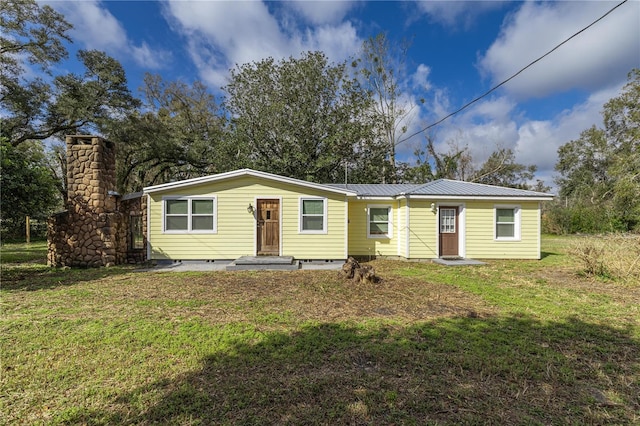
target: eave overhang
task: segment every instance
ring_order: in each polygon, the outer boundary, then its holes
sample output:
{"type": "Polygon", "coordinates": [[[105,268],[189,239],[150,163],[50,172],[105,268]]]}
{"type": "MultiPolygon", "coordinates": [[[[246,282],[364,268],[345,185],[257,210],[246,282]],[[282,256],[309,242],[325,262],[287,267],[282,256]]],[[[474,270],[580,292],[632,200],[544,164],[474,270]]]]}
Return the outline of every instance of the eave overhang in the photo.
{"type": "Polygon", "coordinates": [[[349,196],[357,196],[356,192],[301,180],[249,169],[242,169],[229,172],[184,180],[151,186],[142,189],[145,194],[168,191],[193,186],[217,182],[242,177],[253,177],[292,185],[321,191],[349,196]]]}

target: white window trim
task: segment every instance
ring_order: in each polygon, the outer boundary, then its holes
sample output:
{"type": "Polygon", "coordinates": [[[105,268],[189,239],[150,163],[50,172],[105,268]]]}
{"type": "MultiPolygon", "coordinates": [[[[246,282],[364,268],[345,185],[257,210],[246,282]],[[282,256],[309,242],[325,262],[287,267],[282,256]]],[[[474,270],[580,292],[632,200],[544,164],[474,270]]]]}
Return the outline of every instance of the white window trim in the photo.
{"type": "Polygon", "coordinates": [[[509,204],[509,205],[503,204],[505,205],[494,205],[493,212],[493,225],[494,241],[521,241],[521,206],[509,204]],[[497,237],[497,209],[514,209],[514,237],[497,237]]]}
{"type": "Polygon", "coordinates": [[[162,198],[162,232],[166,234],[217,234],[217,226],[218,222],[217,217],[217,196],[166,196],[162,198]],[[188,230],[166,230],[166,201],[170,200],[182,200],[187,201],[187,219],[188,230]],[[192,230],[192,200],[208,200],[213,201],[213,229],[209,230],[192,230]]]}
{"type": "Polygon", "coordinates": [[[321,197],[303,196],[305,197],[299,197],[299,212],[298,216],[299,220],[299,234],[327,234],[328,232],[327,225],[328,227],[328,205],[327,198],[321,197]],[[323,201],[323,230],[303,230],[303,201],[308,200],[323,201]]]}
{"type": "Polygon", "coordinates": [[[367,206],[366,218],[367,228],[367,238],[372,239],[393,239],[393,230],[394,226],[393,219],[393,206],[389,204],[371,204],[367,206]],[[387,234],[370,234],[370,212],[371,208],[387,208],[389,213],[388,220],[388,228],[389,230],[387,234]]]}

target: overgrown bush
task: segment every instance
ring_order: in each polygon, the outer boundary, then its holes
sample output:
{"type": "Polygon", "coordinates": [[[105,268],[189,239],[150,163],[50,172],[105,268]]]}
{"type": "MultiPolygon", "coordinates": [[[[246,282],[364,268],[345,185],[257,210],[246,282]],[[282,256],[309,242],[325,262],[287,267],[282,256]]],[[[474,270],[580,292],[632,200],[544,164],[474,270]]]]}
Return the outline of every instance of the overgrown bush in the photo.
{"type": "Polygon", "coordinates": [[[592,204],[575,202],[569,205],[565,205],[559,201],[554,201],[544,207],[542,219],[542,227],[543,233],[562,235],[580,233],[590,234],[633,231],[633,227],[629,228],[631,221],[622,219],[618,210],[613,205],[596,205],[592,204]]]}
{"type": "Polygon", "coordinates": [[[629,282],[640,282],[640,235],[634,234],[608,234],[610,235],[592,236],[584,237],[578,240],[570,247],[569,252],[579,260],[585,274],[629,282]]]}

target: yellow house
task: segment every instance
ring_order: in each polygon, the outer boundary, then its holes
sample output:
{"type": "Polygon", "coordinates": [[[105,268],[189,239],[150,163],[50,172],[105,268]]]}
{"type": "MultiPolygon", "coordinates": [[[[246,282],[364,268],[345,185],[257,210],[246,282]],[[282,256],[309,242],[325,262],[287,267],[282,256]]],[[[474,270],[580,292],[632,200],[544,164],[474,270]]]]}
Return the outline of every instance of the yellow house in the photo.
{"type": "Polygon", "coordinates": [[[540,259],[541,203],[553,198],[545,193],[442,179],[424,184],[318,184],[248,169],[236,171],[143,188],[147,207],[147,258],[154,260],[225,260],[248,256],[291,256],[298,260],[344,260],[349,256],[369,258],[383,256],[409,259],[458,258],[503,258],[540,259]]]}

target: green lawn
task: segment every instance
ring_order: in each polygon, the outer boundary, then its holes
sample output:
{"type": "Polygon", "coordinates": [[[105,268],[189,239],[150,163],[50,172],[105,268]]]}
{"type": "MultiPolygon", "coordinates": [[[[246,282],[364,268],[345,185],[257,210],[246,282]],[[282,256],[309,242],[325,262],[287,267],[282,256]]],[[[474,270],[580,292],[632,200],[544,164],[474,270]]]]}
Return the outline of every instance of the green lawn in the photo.
{"type": "Polygon", "coordinates": [[[640,424],[640,284],[585,277],[566,253],[570,238],[544,237],[542,261],[489,261],[486,266],[448,267],[433,264],[393,261],[371,261],[383,282],[369,285],[341,280],[335,271],[170,273],[143,273],[129,267],[90,269],[50,269],[44,264],[46,243],[2,246],[0,424],[417,424],[640,424]]]}

